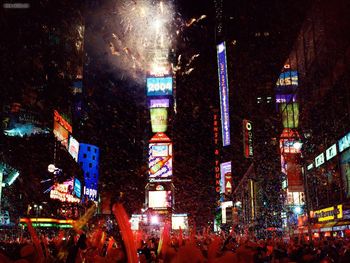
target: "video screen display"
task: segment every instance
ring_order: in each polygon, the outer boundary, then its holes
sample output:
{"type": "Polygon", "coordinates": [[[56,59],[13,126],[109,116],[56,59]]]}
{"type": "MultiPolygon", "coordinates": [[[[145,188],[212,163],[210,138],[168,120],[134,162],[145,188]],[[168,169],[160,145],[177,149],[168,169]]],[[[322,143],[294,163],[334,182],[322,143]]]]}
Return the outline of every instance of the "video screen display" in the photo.
{"type": "Polygon", "coordinates": [[[172,203],[172,195],[171,191],[149,191],[148,202],[149,200],[149,206],[150,208],[159,209],[171,207],[172,203]]]}

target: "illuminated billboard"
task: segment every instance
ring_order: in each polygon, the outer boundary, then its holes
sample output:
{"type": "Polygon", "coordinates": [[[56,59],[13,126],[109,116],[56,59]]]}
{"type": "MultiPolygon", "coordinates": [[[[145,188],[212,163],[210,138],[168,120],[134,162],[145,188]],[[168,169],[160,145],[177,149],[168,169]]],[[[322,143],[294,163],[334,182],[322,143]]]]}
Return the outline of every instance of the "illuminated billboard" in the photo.
{"type": "Polygon", "coordinates": [[[303,182],[301,165],[299,164],[300,160],[300,154],[284,154],[284,159],[286,163],[286,171],[288,183],[288,191],[293,192],[302,192],[303,190],[303,182]]]}
{"type": "Polygon", "coordinates": [[[217,46],[218,73],[219,85],[220,103],[221,115],[222,137],[222,141],[224,147],[230,145],[230,132],[229,99],[229,95],[228,78],[227,73],[226,50],[226,46],[224,41],[217,46]]]}
{"type": "Polygon", "coordinates": [[[325,158],[324,153],[322,153],[316,157],[315,160],[315,167],[319,167],[321,165],[325,163],[325,158]]]}
{"type": "Polygon", "coordinates": [[[149,178],[160,178],[158,179],[170,177],[172,176],[172,143],[150,143],[149,146],[149,178]]]}
{"type": "Polygon", "coordinates": [[[76,162],[78,162],[79,146],[79,142],[72,136],[70,136],[69,140],[69,144],[68,151],[69,153],[73,158],[76,162]]]}
{"type": "Polygon", "coordinates": [[[296,94],[276,94],[276,104],[283,103],[289,103],[296,102],[296,94]]]}
{"type": "Polygon", "coordinates": [[[232,192],[232,180],[231,161],[227,162],[225,162],[220,164],[221,183],[221,193],[227,194],[231,194],[232,192]]]}
{"type": "Polygon", "coordinates": [[[336,144],[334,144],[326,150],[326,159],[327,161],[331,159],[337,155],[337,149],[336,144]]]}
{"type": "Polygon", "coordinates": [[[220,154],[219,149],[219,127],[218,122],[219,124],[219,119],[218,114],[214,113],[213,118],[213,125],[214,145],[214,163],[215,183],[215,190],[217,194],[219,194],[221,189],[220,186],[220,177],[221,179],[220,170],[220,163],[219,159],[220,154]]]}
{"type": "Polygon", "coordinates": [[[167,123],[168,115],[167,108],[151,108],[150,111],[151,123],[152,131],[153,133],[160,132],[165,132],[167,129],[167,123]]]}
{"type": "Polygon", "coordinates": [[[149,208],[158,209],[164,209],[172,206],[172,195],[171,191],[150,191],[149,190],[148,195],[149,208]]]}
{"type": "Polygon", "coordinates": [[[164,157],[169,156],[169,144],[154,144],[152,145],[151,146],[151,155],[154,157],[164,157]]]}
{"type": "Polygon", "coordinates": [[[350,133],[347,134],[338,141],[338,144],[339,152],[341,152],[350,147],[350,133]]]}
{"type": "Polygon", "coordinates": [[[248,120],[244,119],[243,122],[243,142],[244,154],[245,158],[249,158],[253,157],[253,129],[252,122],[248,120]]]}
{"type": "Polygon", "coordinates": [[[277,81],[276,86],[276,90],[278,94],[291,94],[295,92],[298,85],[298,75],[297,71],[296,71],[290,70],[292,71],[287,71],[280,74],[279,78],[277,81]]]}
{"type": "Polygon", "coordinates": [[[172,77],[148,77],[146,80],[147,96],[165,96],[172,95],[172,77]]]}
{"type": "Polygon", "coordinates": [[[74,198],[73,191],[74,189],[73,184],[73,180],[71,180],[60,184],[55,184],[50,192],[50,198],[58,200],[62,202],[76,203],[80,202],[80,199],[75,197],[74,198]]]}
{"type": "Polygon", "coordinates": [[[155,108],[169,108],[169,99],[150,99],[149,102],[149,107],[150,109],[155,108]]]}
{"type": "Polygon", "coordinates": [[[68,145],[69,133],[72,133],[72,128],[70,124],[55,110],[54,113],[54,125],[53,132],[58,141],[67,149],[68,149],[68,145]]]}
{"type": "Polygon", "coordinates": [[[284,103],[281,103],[280,106],[280,111],[282,115],[282,120],[284,129],[285,128],[298,128],[299,122],[299,104],[297,103],[292,103],[288,104],[284,103]]]}
{"type": "Polygon", "coordinates": [[[79,199],[81,196],[81,183],[79,179],[75,178],[74,181],[74,190],[75,194],[79,199]]]}
{"type": "Polygon", "coordinates": [[[29,136],[39,134],[49,133],[48,129],[43,127],[43,123],[41,122],[39,114],[35,112],[22,108],[22,105],[19,103],[13,103],[4,107],[4,112],[1,119],[1,126],[3,130],[4,135],[12,137],[18,136],[17,137],[29,136]]]}

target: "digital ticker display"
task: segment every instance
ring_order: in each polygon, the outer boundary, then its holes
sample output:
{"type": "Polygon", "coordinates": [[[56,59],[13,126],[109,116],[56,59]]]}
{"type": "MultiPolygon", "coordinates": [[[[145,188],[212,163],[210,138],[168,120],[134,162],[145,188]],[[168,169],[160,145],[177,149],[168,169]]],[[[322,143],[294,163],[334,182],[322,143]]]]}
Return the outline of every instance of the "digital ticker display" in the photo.
{"type": "Polygon", "coordinates": [[[229,101],[229,95],[228,78],[227,73],[226,50],[226,46],[224,41],[217,46],[218,73],[219,85],[220,102],[221,116],[222,134],[222,138],[223,146],[227,146],[230,145],[230,136],[229,101]]]}

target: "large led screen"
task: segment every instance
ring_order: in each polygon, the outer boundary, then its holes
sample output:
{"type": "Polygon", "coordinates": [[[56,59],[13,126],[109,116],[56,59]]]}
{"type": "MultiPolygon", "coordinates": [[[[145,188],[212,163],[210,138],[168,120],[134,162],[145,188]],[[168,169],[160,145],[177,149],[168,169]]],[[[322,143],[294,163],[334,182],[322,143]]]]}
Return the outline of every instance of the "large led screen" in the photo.
{"type": "Polygon", "coordinates": [[[149,177],[152,178],[166,178],[172,176],[172,143],[150,143],[149,146],[149,177]]]}
{"type": "Polygon", "coordinates": [[[341,170],[344,188],[346,196],[348,199],[350,196],[350,149],[341,154],[341,170]]]}
{"type": "Polygon", "coordinates": [[[161,132],[165,132],[167,129],[167,125],[168,113],[167,108],[151,108],[150,111],[151,122],[152,132],[154,133],[161,132]]]}
{"type": "Polygon", "coordinates": [[[147,92],[147,96],[163,96],[172,95],[172,77],[148,77],[146,81],[147,92]]]}
{"type": "Polygon", "coordinates": [[[280,106],[280,111],[282,115],[282,120],[284,129],[285,128],[298,128],[299,122],[299,104],[297,103],[292,103],[288,104],[284,103],[281,103],[280,106]]]}
{"type": "Polygon", "coordinates": [[[171,191],[150,191],[148,192],[149,196],[148,195],[149,206],[150,208],[159,209],[171,207],[172,203],[172,196],[171,191]]]}
{"type": "Polygon", "coordinates": [[[229,99],[229,94],[228,79],[227,72],[226,51],[226,47],[225,42],[221,42],[217,47],[218,73],[219,83],[220,105],[221,113],[222,137],[223,146],[227,146],[230,145],[230,132],[229,99]]]}

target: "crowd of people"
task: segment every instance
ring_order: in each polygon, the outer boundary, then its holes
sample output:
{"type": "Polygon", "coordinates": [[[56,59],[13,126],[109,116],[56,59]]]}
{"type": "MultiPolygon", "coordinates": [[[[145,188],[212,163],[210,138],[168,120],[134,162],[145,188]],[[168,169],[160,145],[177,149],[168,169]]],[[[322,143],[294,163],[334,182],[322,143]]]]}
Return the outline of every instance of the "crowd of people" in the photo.
{"type": "Polygon", "coordinates": [[[169,224],[165,222],[164,227],[159,236],[152,235],[142,230],[131,232],[130,224],[124,210],[120,204],[118,211],[114,206],[113,212],[118,226],[115,232],[107,231],[105,223],[102,219],[97,223],[92,214],[83,216],[74,224],[72,229],[56,231],[52,230],[34,229],[28,220],[27,228],[18,232],[11,230],[2,230],[0,237],[0,262],[8,263],[13,262],[19,263],[38,262],[119,262],[143,262],[147,263],[166,262],[292,262],[350,262],[350,238],[328,237],[315,239],[309,242],[302,236],[274,235],[266,239],[257,239],[253,232],[247,232],[243,235],[232,231],[228,233],[224,231],[214,234],[208,227],[196,232],[195,227],[185,232],[181,230],[171,231],[169,224]],[[90,220],[96,223],[89,225],[90,220]]]}

